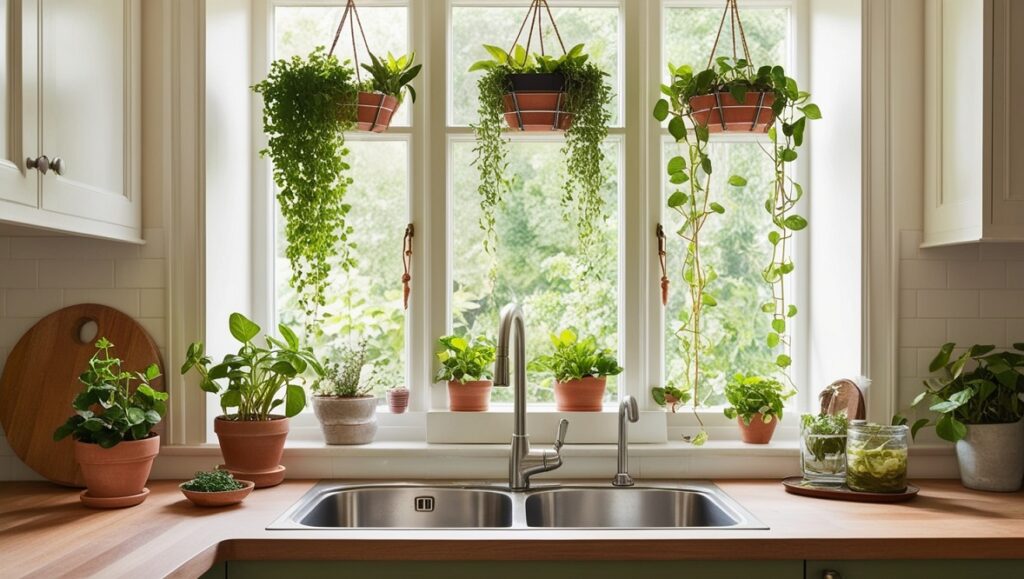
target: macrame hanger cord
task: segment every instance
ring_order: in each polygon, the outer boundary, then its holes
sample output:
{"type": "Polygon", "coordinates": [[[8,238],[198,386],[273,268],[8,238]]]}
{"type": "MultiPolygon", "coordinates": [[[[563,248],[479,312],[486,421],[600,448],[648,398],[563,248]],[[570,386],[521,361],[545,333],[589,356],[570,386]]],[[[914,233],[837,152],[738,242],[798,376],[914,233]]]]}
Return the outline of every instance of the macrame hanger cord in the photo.
{"type": "Polygon", "coordinates": [[[510,48],[507,52],[510,58],[514,58],[514,51],[520,40],[528,21],[530,25],[527,35],[525,50],[529,56],[535,29],[539,42],[541,55],[546,55],[543,36],[543,28],[542,9],[547,13],[550,25],[555,34],[563,54],[567,53],[565,46],[547,0],[532,0],[531,4],[516,36],[510,48]]]}
{"type": "Polygon", "coordinates": [[[333,55],[347,20],[350,26],[350,32],[355,72],[356,72],[357,82],[361,83],[361,79],[360,66],[355,34],[357,25],[365,48],[368,54],[371,54],[366,36],[355,4],[355,0],[348,0],[343,12],[340,22],[335,33],[334,38],[328,56],[333,55]]]}
{"type": "Polygon", "coordinates": [[[410,223],[406,228],[403,241],[403,260],[404,272],[402,277],[403,291],[403,309],[407,311],[411,290],[410,282],[412,278],[410,273],[411,267],[411,260],[413,253],[414,226],[410,223]]]}
{"type": "Polygon", "coordinates": [[[707,67],[708,69],[712,68],[716,51],[719,44],[724,25],[727,17],[730,17],[730,28],[732,37],[733,49],[733,56],[734,60],[738,59],[736,40],[736,33],[738,29],[745,58],[749,67],[753,66],[750,56],[745,34],[740,17],[737,0],[726,0],[726,6],[721,18],[720,23],[709,57],[707,67]]]}

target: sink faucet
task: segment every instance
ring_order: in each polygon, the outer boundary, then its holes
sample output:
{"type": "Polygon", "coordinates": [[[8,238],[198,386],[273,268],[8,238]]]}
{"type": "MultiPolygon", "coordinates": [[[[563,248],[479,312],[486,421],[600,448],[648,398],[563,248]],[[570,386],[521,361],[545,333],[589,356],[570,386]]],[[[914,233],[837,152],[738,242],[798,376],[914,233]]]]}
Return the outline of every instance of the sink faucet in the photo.
{"type": "Polygon", "coordinates": [[[529,479],[532,475],[557,469],[562,465],[560,450],[563,445],[569,422],[563,418],[559,424],[553,449],[531,450],[526,429],[526,388],[525,323],[521,308],[516,304],[508,304],[502,309],[497,341],[494,386],[507,387],[510,383],[509,343],[514,328],[515,332],[514,421],[509,468],[509,486],[511,491],[523,491],[529,489],[529,479]]]}
{"type": "Polygon", "coordinates": [[[628,430],[627,419],[631,422],[637,422],[639,417],[637,403],[633,396],[627,395],[620,402],[618,417],[618,442],[617,465],[617,473],[614,478],[612,484],[620,487],[631,486],[635,483],[628,473],[628,430]]]}

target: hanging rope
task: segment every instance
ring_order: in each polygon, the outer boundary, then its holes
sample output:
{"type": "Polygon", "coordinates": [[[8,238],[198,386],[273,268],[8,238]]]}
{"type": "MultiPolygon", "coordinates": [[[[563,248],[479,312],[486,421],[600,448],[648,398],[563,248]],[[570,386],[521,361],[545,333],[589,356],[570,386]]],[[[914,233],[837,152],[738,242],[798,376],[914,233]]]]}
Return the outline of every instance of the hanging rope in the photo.
{"type": "Polygon", "coordinates": [[[531,25],[527,34],[525,50],[529,56],[535,29],[536,30],[539,41],[541,55],[546,55],[543,36],[542,8],[546,11],[551,27],[555,34],[563,54],[567,53],[566,52],[565,46],[548,4],[547,0],[532,0],[531,4],[516,36],[508,52],[510,58],[514,58],[514,51],[520,40],[528,22],[531,25]]]}
{"type": "Polygon", "coordinates": [[[661,297],[663,306],[667,306],[668,302],[670,281],[667,275],[667,265],[666,236],[662,225],[658,224],[656,228],[656,233],[658,249],[658,253],[662,276],[660,281],[661,291],[661,297]]]}
{"type": "Polygon", "coordinates": [[[411,267],[411,260],[413,253],[414,226],[410,223],[406,228],[403,241],[403,259],[404,273],[402,277],[403,291],[403,309],[407,310],[411,291],[410,283],[411,279],[410,271],[411,267]]]}
{"type": "Polygon", "coordinates": [[[356,47],[356,38],[355,34],[357,25],[365,48],[368,54],[371,53],[363,27],[355,5],[355,0],[347,0],[347,3],[343,11],[341,19],[334,36],[328,56],[333,55],[347,20],[349,22],[352,48],[357,82],[361,83],[360,65],[358,54],[356,47]]]}
{"type": "Polygon", "coordinates": [[[753,68],[753,63],[751,59],[737,3],[737,0],[726,0],[726,6],[722,16],[709,58],[707,68],[711,69],[727,16],[730,20],[730,30],[732,38],[732,52],[734,60],[738,60],[737,43],[737,30],[738,30],[744,57],[747,62],[749,67],[753,68]]]}

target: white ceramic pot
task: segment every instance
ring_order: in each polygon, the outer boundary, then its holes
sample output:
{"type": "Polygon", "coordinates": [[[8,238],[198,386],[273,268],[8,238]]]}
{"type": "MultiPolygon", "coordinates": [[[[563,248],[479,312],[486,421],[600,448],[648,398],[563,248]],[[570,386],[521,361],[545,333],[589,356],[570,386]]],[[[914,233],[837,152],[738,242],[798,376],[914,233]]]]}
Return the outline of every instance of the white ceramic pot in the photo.
{"type": "Polygon", "coordinates": [[[1016,423],[996,424],[968,424],[966,437],[956,443],[956,450],[962,483],[967,488],[986,491],[1013,492],[1021,489],[1024,478],[1024,418],[1016,423]]]}
{"type": "Polygon", "coordinates": [[[376,414],[377,402],[376,397],[343,398],[324,396],[313,396],[314,413],[319,421],[326,443],[330,445],[351,445],[366,444],[372,442],[377,431],[377,418],[376,414]]]}

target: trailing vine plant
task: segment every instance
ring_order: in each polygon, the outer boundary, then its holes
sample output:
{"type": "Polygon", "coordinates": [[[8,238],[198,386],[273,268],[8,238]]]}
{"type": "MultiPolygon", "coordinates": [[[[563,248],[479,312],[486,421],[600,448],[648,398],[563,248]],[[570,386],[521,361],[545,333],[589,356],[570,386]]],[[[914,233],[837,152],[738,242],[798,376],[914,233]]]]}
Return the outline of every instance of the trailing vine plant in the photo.
{"type": "Polygon", "coordinates": [[[353,230],[345,221],[351,205],[345,203],[345,194],[352,181],[348,176],[344,131],[351,128],[352,121],[345,111],[351,109],[357,94],[353,68],[318,47],[306,58],[295,57],[273,61],[268,77],[252,88],[264,98],[263,125],[268,138],[267,147],[260,151],[261,156],[269,156],[273,163],[273,179],[278,188],[277,200],[285,222],[286,247],[285,254],[291,265],[290,285],[297,291],[299,304],[305,315],[306,335],[321,333],[319,308],[325,305],[325,296],[332,259],[337,257],[342,268],[348,271],[355,263],[350,251],[356,246],[348,240],[353,230]]]}
{"type": "Polygon", "coordinates": [[[493,254],[496,248],[495,211],[502,206],[512,183],[506,175],[509,140],[504,135],[504,95],[511,91],[510,74],[560,74],[564,77],[566,98],[564,109],[565,115],[572,115],[572,123],[565,132],[565,144],[561,150],[566,162],[562,196],[563,216],[566,222],[576,225],[580,251],[585,263],[589,263],[589,255],[605,214],[602,190],[607,180],[603,145],[611,118],[608,107],[613,97],[612,88],[605,78],[609,75],[590,61],[583,44],[577,45],[560,57],[532,53],[517,43],[509,53],[497,46],[483,45],[492,58],[474,63],[469,71],[485,71],[477,83],[479,92],[478,121],[472,125],[476,135],[475,164],[479,174],[479,190],[482,213],[480,225],[485,234],[484,245],[486,252],[493,254]]]}

